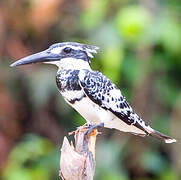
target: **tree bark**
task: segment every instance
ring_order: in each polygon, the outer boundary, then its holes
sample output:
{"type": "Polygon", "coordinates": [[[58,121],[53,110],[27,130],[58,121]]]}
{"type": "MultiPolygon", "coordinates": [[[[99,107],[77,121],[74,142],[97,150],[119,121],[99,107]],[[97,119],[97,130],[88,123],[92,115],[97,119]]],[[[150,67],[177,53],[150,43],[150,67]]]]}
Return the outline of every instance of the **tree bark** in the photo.
{"type": "Polygon", "coordinates": [[[87,130],[87,128],[83,126],[76,131],[73,133],[75,133],[74,137],[75,141],[75,146],[74,148],[72,141],[70,144],[66,136],[64,138],[63,143],[61,148],[60,167],[60,171],[59,175],[61,176],[63,180],[93,180],[93,175],[94,177],[96,163],[95,160],[95,153],[96,137],[98,133],[97,129],[93,129],[91,133],[88,135],[86,134],[87,130]]]}

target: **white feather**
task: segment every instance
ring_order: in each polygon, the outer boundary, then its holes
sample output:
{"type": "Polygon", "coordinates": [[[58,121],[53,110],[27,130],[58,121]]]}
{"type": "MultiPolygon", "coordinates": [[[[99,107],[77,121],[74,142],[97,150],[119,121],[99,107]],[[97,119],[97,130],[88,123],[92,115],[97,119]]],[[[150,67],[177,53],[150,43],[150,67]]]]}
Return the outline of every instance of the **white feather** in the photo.
{"type": "MultiPolygon", "coordinates": [[[[145,135],[147,134],[143,131],[132,125],[129,125],[125,123],[114,115],[109,111],[102,108],[93,102],[87,97],[84,97],[82,100],[78,101],[77,101],[73,104],[72,104],[67,101],[68,105],[69,104],[86,119],[87,122],[91,124],[97,124],[104,123],[104,126],[107,128],[113,128],[121,131],[134,133],[136,134],[140,134],[145,135]],[[88,104],[88,109],[87,107],[88,104]]],[[[67,95],[74,94],[76,92],[72,93],[68,93],[67,95]]],[[[73,97],[72,95],[70,96],[73,97]]]]}
{"type": "Polygon", "coordinates": [[[66,98],[68,101],[72,100],[76,98],[78,99],[82,97],[84,94],[84,92],[79,90],[80,91],[76,90],[73,90],[75,91],[65,91],[61,92],[62,96],[66,98]]]}
{"type": "Polygon", "coordinates": [[[165,139],[165,143],[172,143],[176,142],[176,139],[165,139]]]}
{"type": "Polygon", "coordinates": [[[81,59],[76,59],[72,58],[68,57],[70,58],[64,58],[59,61],[53,61],[43,62],[47,64],[52,64],[56,65],[59,69],[74,69],[78,70],[85,69],[91,70],[89,63],[81,59]]]}
{"type": "Polygon", "coordinates": [[[76,50],[80,50],[85,51],[90,58],[94,58],[93,57],[92,53],[96,53],[97,51],[93,49],[83,48],[80,46],[64,45],[66,46],[61,46],[53,48],[50,52],[54,54],[60,54],[65,47],[70,47],[72,49],[76,50]]]}

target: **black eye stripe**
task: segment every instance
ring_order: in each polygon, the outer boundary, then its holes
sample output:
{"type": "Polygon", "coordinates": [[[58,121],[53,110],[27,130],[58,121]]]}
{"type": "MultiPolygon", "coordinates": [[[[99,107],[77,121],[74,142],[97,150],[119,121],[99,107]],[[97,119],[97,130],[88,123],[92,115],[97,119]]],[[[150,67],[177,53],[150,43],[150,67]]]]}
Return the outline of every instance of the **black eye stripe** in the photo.
{"type": "Polygon", "coordinates": [[[66,53],[69,53],[73,50],[69,47],[66,47],[62,50],[66,53]]]}

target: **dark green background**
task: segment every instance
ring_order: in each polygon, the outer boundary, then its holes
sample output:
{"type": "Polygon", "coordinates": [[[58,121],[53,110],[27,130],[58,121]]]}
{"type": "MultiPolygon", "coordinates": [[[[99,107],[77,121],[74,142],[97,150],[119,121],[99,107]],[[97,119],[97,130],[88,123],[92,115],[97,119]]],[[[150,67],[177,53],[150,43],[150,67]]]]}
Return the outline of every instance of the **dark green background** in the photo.
{"type": "Polygon", "coordinates": [[[101,71],[115,83],[121,90],[135,110],[144,120],[160,131],[176,138],[179,142],[172,144],[165,144],[151,137],[143,138],[112,130],[104,129],[102,135],[98,136],[96,157],[97,163],[95,180],[179,180],[181,168],[181,78],[181,0],[175,0],[90,0],[0,0],[0,7],[0,176],[5,180],[39,180],[58,179],[60,149],[63,138],[68,132],[85,123],[81,117],[65,103],[58,91],[55,82],[56,68],[50,65],[29,65],[10,69],[9,64],[22,57],[45,49],[53,43],[65,41],[76,41],[99,46],[100,50],[92,61],[92,68],[101,71]]]}

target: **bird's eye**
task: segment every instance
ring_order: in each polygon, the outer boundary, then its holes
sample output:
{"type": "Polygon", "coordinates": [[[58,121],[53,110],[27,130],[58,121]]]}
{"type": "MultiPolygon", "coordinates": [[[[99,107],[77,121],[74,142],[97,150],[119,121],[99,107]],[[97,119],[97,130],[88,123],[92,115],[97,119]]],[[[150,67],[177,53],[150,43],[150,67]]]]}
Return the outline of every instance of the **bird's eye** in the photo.
{"type": "Polygon", "coordinates": [[[66,53],[70,53],[72,49],[69,47],[67,47],[62,50],[66,53]]]}

